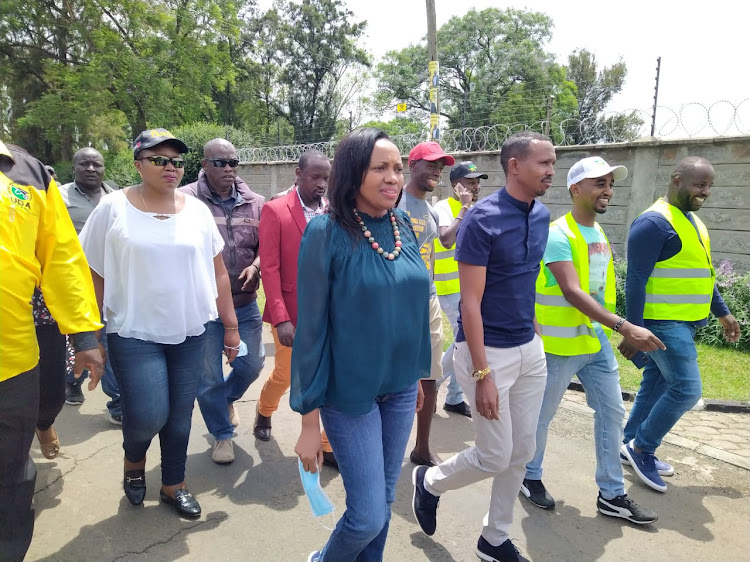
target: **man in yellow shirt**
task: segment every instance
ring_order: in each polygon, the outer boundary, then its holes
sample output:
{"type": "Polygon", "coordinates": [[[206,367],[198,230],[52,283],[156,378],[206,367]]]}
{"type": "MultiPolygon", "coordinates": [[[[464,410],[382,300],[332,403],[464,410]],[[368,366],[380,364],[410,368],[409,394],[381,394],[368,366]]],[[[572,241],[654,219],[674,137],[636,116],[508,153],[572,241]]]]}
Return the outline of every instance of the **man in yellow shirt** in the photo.
{"type": "Polygon", "coordinates": [[[34,514],[31,506],[37,470],[28,455],[36,426],[39,401],[39,350],[33,321],[31,299],[35,286],[41,289],[62,333],[71,334],[76,354],[76,374],[88,367],[91,374],[90,390],[95,387],[102,375],[103,361],[95,332],[102,328],[90,272],[76,233],[56,184],[43,164],[19,148],[0,143],[0,286],[0,560],[23,560],[33,534],[34,514]]]}

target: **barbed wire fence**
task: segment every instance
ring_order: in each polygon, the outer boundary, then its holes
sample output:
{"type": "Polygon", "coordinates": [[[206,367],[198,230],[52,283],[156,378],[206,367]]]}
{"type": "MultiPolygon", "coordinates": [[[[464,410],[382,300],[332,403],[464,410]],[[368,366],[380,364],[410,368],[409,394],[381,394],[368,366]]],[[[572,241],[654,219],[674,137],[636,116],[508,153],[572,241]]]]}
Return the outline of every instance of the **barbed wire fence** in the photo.
{"type": "MultiPolygon", "coordinates": [[[[517,132],[531,130],[548,134],[558,146],[568,146],[622,142],[630,141],[649,136],[653,110],[632,109],[618,112],[606,112],[593,118],[581,119],[552,114],[550,119],[529,123],[502,124],[454,129],[444,129],[441,133],[440,142],[446,152],[498,151],[507,137],[517,132]]],[[[677,138],[718,137],[750,135],[750,97],[736,103],[723,99],[710,104],[691,102],[683,105],[677,110],[664,106],[657,106],[655,136],[662,139],[677,138]]],[[[339,140],[325,142],[279,146],[243,147],[237,149],[238,157],[242,163],[285,161],[298,161],[301,155],[308,150],[318,150],[332,158],[339,140]]],[[[424,132],[390,137],[402,153],[408,153],[413,146],[426,139],[427,131],[426,127],[424,132]]]]}

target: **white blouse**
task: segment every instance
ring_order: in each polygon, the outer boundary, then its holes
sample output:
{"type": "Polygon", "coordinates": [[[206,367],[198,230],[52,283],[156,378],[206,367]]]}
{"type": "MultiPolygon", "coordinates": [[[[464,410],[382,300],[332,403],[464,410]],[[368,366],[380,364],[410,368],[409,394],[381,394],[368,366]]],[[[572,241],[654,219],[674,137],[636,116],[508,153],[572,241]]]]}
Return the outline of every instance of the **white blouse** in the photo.
{"type": "Polygon", "coordinates": [[[217,318],[216,299],[218,295],[213,260],[222,250],[224,243],[209,209],[198,199],[186,195],[184,209],[167,219],[161,220],[136,208],[127,199],[123,190],[104,196],[88,219],[79,236],[90,267],[105,280],[103,304],[108,333],[116,333],[120,336],[167,344],[179,344],[189,336],[201,335],[206,323],[217,318]]]}

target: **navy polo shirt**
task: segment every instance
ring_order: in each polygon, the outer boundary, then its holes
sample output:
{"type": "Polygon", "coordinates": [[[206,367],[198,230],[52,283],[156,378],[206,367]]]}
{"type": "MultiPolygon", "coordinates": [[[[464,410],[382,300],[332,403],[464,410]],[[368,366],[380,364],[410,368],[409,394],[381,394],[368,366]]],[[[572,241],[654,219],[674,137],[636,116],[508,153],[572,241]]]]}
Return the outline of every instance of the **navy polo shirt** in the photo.
{"type": "MultiPolygon", "coordinates": [[[[534,338],[535,286],[549,232],[550,216],[549,210],[536,199],[530,204],[514,199],[504,188],[478,202],[465,216],[457,235],[455,261],[487,267],[486,284],[481,306],[484,330],[485,346],[503,348],[519,346],[528,343],[534,338]]],[[[456,341],[465,341],[461,316],[456,341]]]]}

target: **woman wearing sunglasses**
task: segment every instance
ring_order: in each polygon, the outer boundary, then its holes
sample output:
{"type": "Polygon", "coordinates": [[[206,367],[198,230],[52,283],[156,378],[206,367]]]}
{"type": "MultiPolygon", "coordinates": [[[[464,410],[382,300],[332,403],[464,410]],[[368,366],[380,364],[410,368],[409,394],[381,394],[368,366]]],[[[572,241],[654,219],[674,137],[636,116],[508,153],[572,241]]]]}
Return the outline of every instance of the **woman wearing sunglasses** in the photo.
{"type": "Polygon", "coordinates": [[[159,435],[161,454],[161,501],[173,506],[180,515],[197,518],[201,512],[199,504],[185,486],[185,465],[193,405],[199,388],[205,343],[205,324],[220,315],[225,322],[224,350],[229,360],[233,360],[239,349],[240,341],[227,272],[221,256],[223,241],[212,217],[205,204],[176,190],[184,174],[182,155],[188,147],[165,129],[151,129],[141,133],[134,142],[134,163],[143,182],[106,196],[91,214],[80,236],[91,269],[100,309],[104,311],[112,368],[120,388],[123,414],[124,493],[132,505],[141,505],[146,493],[145,470],[147,450],[154,436],[159,435]]]}

